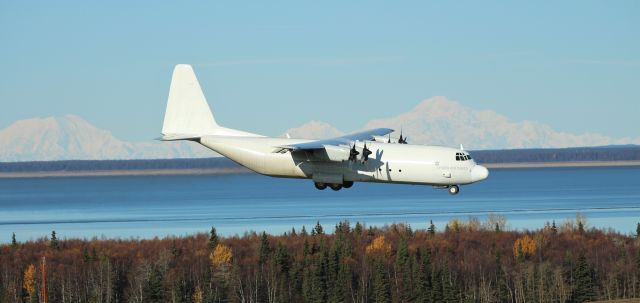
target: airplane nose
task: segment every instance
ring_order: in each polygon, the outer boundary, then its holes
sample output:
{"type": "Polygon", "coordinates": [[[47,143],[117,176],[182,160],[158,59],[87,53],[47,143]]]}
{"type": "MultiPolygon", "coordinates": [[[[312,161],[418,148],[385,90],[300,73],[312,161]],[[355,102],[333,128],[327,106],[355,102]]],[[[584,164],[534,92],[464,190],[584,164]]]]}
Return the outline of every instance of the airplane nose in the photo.
{"type": "Polygon", "coordinates": [[[472,178],[472,182],[475,182],[483,180],[487,178],[489,174],[489,173],[488,169],[480,165],[477,165],[472,168],[471,174],[472,178]]]}

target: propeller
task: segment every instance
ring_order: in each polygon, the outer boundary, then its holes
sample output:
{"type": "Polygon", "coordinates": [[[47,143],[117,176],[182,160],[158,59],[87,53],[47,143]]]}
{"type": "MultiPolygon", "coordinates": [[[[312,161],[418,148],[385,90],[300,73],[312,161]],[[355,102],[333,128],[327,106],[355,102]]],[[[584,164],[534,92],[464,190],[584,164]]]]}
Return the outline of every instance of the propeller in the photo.
{"type": "Polygon", "coordinates": [[[356,146],[354,141],[353,147],[350,149],[349,160],[351,161],[355,161],[360,153],[356,150],[356,146]]]}
{"type": "Polygon", "coordinates": [[[363,162],[365,162],[367,161],[370,154],[372,154],[372,152],[367,148],[366,143],[365,141],[365,144],[363,148],[363,162]]]}
{"type": "Polygon", "coordinates": [[[401,128],[401,133],[399,138],[398,141],[399,144],[407,144],[407,141],[408,137],[404,137],[403,139],[402,130],[401,128]]]}

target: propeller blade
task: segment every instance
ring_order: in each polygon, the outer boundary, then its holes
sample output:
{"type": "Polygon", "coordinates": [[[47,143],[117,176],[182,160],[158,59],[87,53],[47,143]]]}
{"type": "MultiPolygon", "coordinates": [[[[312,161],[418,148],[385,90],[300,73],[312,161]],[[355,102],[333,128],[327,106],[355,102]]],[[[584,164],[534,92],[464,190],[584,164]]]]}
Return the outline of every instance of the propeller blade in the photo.
{"type": "Polygon", "coordinates": [[[356,160],[359,153],[356,149],[356,147],[355,142],[354,144],[350,150],[349,160],[351,161],[355,161],[356,160]]]}
{"type": "Polygon", "coordinates": [[[370,154],[372,154],[372,153],[367,147],[365,142],[365,144],[363,148],[363,161],[367,161],[370,154]]]}

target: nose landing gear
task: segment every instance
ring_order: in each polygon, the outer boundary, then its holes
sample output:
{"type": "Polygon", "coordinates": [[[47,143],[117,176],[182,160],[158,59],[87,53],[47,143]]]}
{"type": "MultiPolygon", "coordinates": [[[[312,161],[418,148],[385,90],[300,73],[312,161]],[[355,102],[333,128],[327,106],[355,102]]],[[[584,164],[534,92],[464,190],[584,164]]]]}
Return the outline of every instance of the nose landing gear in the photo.
{"type": "Polygon", "coordinates": [[[456,185],[451,185],[453,186],[449,186],[448,189],[449,194],[454,195],[458,194],[459,192],[459,187],[456,185]]]}

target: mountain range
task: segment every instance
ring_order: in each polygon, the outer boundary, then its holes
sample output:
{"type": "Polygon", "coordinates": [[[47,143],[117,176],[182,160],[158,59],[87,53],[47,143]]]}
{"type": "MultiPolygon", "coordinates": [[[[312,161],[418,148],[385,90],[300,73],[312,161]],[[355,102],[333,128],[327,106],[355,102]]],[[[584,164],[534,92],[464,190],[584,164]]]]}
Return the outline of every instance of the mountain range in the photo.
{"type": "MultiPolygon", "coordinates": [[[[423,101],[407,112],[393,117],[372,120],[364,124],[361,129],[388,127],[398,130],[402,129],[404,135],[409,137],[409,143],[451,146],[462,144],[468,149],[550,148],[623,144],[640,144],[640,138],[630,138],[614,139],[598,134],[574,134],[556,131],[547,125],[531,121],[512,121],[507,117],[490,110],[478,111],[442,97],[434,97],[423,101]]],[[[35,118],[16,121],[5,129],[0,130],[0,162],[68,160],[146,159],[210,157],[218,155],[194,142],[161,142],[157,141],[129,142],[116,138],[109,131],[97,128],[78,116],[69,115],[62,117],[35,118]]],[[[344,133],[327,123],[319,121],[311,121],[301,126],[286,130],[283,135],[287,134],[293,138],[327,138],[341,135],[344,133]]]]}
{"type": "Polygon", "coordinates": [[[0,161],[4,162],[27,161],[76,160],[136,159],[184,158],[201,157],[210,157],[217,154],[194,142],[162,142],[158,141],[138,142],[128,142],[117,139],[109,131],[97,128],[78,116],[72,115],[61,117],[35,118],[17,121],[4,129],[0,130],[0,161]]]}
{"type": "MultiPolygon", "coordinates": [[[[390,128],[400,131],[409,138],[409,143],[448,146],[456,147],[462,144],[468,149],[504,149],[527,148],[554,148],[632,144],[640,144],[640,138],[625,138],[615,139],[599,134],[590,133],[582,134],[575,134],[557,131],[545,124],[533,121],[513,121],[505,116],[490,110],[476,110],[441,96],[437,96],[423,101],[409,111],[396,116],[372,120],[365,124],[360,130],[382,127],[390,128]]],[[[301,126],[287,130],[288,134],[308,135],[307,138],[324,138],[344,134],[327,123],[319,121],[312,121],[301,126]]],[[[400,136],[398,132],[391,135],[400,136]]]]}

